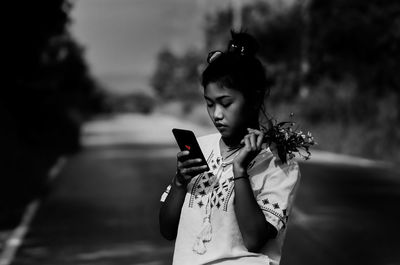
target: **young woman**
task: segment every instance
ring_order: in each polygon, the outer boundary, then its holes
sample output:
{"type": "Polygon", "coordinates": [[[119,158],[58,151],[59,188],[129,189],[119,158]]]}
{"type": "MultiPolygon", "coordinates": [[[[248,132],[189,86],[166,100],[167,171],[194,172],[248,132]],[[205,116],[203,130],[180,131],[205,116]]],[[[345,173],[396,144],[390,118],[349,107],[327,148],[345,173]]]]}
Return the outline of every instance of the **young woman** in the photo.
{"type": "Polygon", "coordinates": [[[282,245],[285,235],[287,221],[300,175],[297,163],[290,159],[283,164],[276,152],[267,146],[264,140],[264,130],[260,120],[264,107],[264,99],[268,94],[269,90],[264,68],[255,55],[258,48],[256,41],[248,33],[233,33],[226,52],[213,52],[209,54],[207,67],[202,74],[202,85],[209,115],[219,132],[197,138],[210,167],[209,171],[205,173],[205,166],[199,166],[199,160],[187,158],[189,151],[182,151],[177,154],[177,172],[161,199],[162,203],[159,216],[161,235],[170,240],[176,240],[173,261],[175,265],[202,264],[279,264],[282,245]]]}

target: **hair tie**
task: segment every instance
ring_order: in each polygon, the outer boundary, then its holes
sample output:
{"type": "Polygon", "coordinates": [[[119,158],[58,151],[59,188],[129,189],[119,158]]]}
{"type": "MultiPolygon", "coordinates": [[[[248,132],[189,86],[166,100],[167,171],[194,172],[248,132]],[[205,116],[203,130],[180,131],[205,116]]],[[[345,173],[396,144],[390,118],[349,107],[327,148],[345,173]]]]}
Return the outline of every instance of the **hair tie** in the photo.
{"type": "MultiPolygon", "coordinates": [[[[247,55],[247,50],[245,46],[243,45],[236,44],[232,39],[229,44],[227,52],[229,53],[238,54],[242,56],[247,55]]],[[[215,50],[210,52],[207,57],[207,62],[210,64],[222,55],[225,53],[219,50],[215,50]]]]}
{"type": "Polygon", "coordinates": [[[231,37],[232,37],[228,44],[228,52],[231,53],[237,54],[242,56],[246,55],[247,56],[255,56],[256,53],[259,48],[259,46],[256,40],[250,35],[245,32],[239,32],[237,33],[232,30],[231,31],[231,37]]]}
{"type": "MultiPolygon", "coordinates": [[[[255,55],[257,50],[258,50],[258,45],[256,41],[253,37],[248,34],[244,32],[236,33],[232,30],[231,33],[232,39],[229,41],[228,46],[226,52],[228,54],[236,54],[242,56],[253,56],[255,55]]],[[[213,62],[222,55],[225,53],[219,50],[217,50],[209,53],[207,58],[207,62],[210,64],[213,62]]]]}
{"type": "Polygon", "coordinates": [[[233,42],[235,41],[231,40],[228,47],[228,52],[231,53],[236,53],[241,55],[245,55],[246,54],[246,50],[244,45],[239,45],[233,42]]]}
{"type": "Polygon", "coordinates": [[[221,51],[218,50],[214,51],[213,51],[209,53],[207,58],[207,62],[210,64],[218,58],[223,54],[225,54],[221,51]]]}

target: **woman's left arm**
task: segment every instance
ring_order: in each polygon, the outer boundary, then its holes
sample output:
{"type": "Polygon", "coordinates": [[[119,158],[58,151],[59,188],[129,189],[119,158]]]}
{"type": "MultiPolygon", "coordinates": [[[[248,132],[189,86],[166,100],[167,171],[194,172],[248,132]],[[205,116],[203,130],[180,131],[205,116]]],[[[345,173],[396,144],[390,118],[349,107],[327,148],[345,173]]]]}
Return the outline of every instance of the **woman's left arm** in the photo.
{"type": "Polygon", "coordinates": [[[235,199],[234,204],[236,217],[238,222],[239,228],[241,232],[244,243],[248,250],[252,252],[258,252],[265,244],[268,240],[276,237],[277,233],[276,228],[266,221],[265,216],[263,213],[254,196],[252,188],[245,169],[241,168],[236,168],[234,171],[235,184],[234,188],[235,192],[235,199]]]}
{"type": "Polygon", "coordinates": [[[265,220],[265,216],[262,211],[255,198],[253,192],[247,173],[247,167],[250,161],[256,157],[261,150],[262,141],[264,136],[262,132],[249,129],[250,133],[246,135],[242,141],[245,145],[238,155],[235,159],[233,165],[234,183],[235,199],[234,204],[236,217],[245,245],[250,252],[258,252],[265,244],[268,240],[276,237],[277,231],[275,227],[265,220]]]}

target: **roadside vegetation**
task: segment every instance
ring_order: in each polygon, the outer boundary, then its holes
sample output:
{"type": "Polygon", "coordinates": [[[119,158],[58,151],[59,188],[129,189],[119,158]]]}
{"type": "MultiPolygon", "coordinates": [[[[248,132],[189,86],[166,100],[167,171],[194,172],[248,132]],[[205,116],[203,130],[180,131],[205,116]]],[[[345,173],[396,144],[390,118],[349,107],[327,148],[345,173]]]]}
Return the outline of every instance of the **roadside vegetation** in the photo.
{"type": "Polygon", "coordinates": [[[0,112],[1,122],[0,139],[2,148],[0,158],[0,229],[13,225],[19,218],[25,204],[34,197],[43,194],[46,188],[47,172],[58,157],[78,151],[80,147],[79,139],[81,123],[102,108],[103,97],[97,83],[92,77],[83,57],[84,48],[72,38],[69,32],[71,2],[64,0],[46,0],[38,1],[21,0],[8,3],[7,10],[12,15],[3,31],[4,47],[2,60],[4,67],[2,93],[0,100],[0,112]]]}
{"type": "MultiPolygon", "coordinates": [[[[394,0],[387,1],[337,0],[313,0],[309,1],[297,1],[288,6],[276,5],[274,1],[250,1],[242,9],[242,21],[243,29],[256,36],[261,45],[260,56],[266,65],[272,88],[269,100],[268,113],[281,121],[289,118],[290,113],[294,113],[294,119],[302,127],[313,132],[320,149],[382,160],[399,161],[400,157],[400,95],[399,91],[400,53],[400,4],[394,0]]],[[[225,50],[221,43],[227,43],[233,19],[233,10],[229,8],[211,11],[206,15],[204,29],[205,38],[204,49],[194,50],[190,48],[185,52],[174,54],[168,47],[159,52],[157,68],[152,77],[152,85],[161,103],[174,104],[181,101],[180,115],[195,119],[202,123],[207,123],[206,113],[197,106],[203,104],[199,84],[199,74],[204,67],[207,53],[212,50],[225,50]]]]}

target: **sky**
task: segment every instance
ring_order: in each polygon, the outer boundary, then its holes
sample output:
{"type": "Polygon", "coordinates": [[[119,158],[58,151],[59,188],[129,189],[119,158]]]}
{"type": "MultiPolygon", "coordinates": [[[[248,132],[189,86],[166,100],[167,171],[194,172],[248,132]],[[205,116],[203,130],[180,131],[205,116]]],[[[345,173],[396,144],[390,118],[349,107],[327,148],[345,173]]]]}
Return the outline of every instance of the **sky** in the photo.
{"type": "MultiPolygon", "coordinates": [[[[157,53],[164,47],[168,47],[177,52],[202,46],[204,42],[203,28],[205,13],[222,7],[226,8],[232,2],[242,3],[255,0],[74,0],[71,14],[72,20],[70,31],[80,44],[85,47],[85,57],[91,69],[92,74],[100,81],[102,85],[110,91],[117,93],[130,93],[138,91],[153,94],[152,90],[149,84],[149,79],[155,68],[157,53]]],[[[266,0],[279,5],[292,3],[296,0],[266,0]]]]}
{"type": "Polygon", "coordinates": [[[108,89],[117,93],[124,93],[138,91],[151,92],[148,80],[154,70],[157,53],[164,47],[169,47],[175,51],[185,50],[191,47],[201,47],[203,40],[202,19],[203,7],[203,1],[194,0],[75,0],[71,15],[73,20],[70,30],[77,41],[85,47],[85,57],[91,69],[93,75],[99,79],[108,89]]]}

